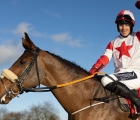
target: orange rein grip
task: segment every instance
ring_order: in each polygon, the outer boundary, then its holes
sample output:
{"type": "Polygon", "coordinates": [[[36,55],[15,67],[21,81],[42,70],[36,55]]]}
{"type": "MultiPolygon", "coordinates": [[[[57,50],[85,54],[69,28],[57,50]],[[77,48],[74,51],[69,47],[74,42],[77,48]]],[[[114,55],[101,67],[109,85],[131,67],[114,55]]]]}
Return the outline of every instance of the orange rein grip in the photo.
{"type": "Polygon", "coordinates": [[[77,83],[84,81],[91,78],[95,76],[95,74],[101,74],[105,75],[105,73],[103,72],[95,72],[95,73],[86,77],[76,80],[66,83],[57,85],[56,87],[59,88],[71,85],[77,83]]]}

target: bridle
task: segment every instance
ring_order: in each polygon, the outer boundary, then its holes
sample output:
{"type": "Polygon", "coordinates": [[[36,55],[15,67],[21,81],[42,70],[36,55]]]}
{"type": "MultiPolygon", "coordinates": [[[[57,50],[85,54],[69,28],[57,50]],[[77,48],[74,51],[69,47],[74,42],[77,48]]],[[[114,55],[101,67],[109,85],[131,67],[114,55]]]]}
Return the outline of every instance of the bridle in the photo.
{"type": "MultiPolygon", "coordinates": [[[[5,101],[5,97],[7,96],[12,99],[11,93],[12,94],[15,96],[19,95],[17,94],[21,94],[25,91],[28,92],[34,88],[27,89],[22,86],[23,83],[26,79],[34,64],[36,65],[36,72],[38,80],[38,85],[40,88],[40,84],[39,73],[37,62],[37,58],[40,50],[41,49],[37,48],[36,51],[32,51],[28,49],[25,50],[25,52],[29,52],[33,53],[33,57],[30,62],[19,76],[20,77],[16,77],[14,78],[16,79],[12,80],[9,78],[11,77],[5,74],[0,77],[0,80],[6,92],[1,99],[1,104],[3,100],[4,101],[5,101]],[[2,78],[5,77],[12,82],[13,82],[13,84],[11,88],[9,89],[7,88],[2,78]],[[15,84],[19,87],[19,91],[17,93],[13,91],[13,87],[15,84]]],[[[15,76],[16,76],[13,72],[8,70],[9,73],[15,76]]]]}

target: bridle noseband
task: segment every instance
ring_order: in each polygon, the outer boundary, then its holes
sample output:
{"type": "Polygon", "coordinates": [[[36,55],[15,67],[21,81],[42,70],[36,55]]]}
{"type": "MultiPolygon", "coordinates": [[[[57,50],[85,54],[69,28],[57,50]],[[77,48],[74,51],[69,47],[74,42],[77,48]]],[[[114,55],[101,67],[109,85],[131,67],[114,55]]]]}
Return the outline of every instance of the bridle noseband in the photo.
{"type": "MultiPolygon", "coordinates": [[[[16,78],[15,76],[15,80],[14,81],[10,79],[10,75],[9,77],[7,73],[7,75],[5,74],[0,77],[0,80],[6,92],[1,99],[1,104],[3,100],[4,102],[5,100],[5,98],[8,94],[8,97],[12,99],[11,93],[15,96],[19,95],[17,94],[22,94],[24,91],[29,92],[30,89],[32,89],[32,88],[28,89],[28,91],[26,91],[26,90],[22,85],[23,83],[26,79],[34,64],[36,65],[36,70],[38,81],[39,88],[40,86],[39,72],[37,62],[37,58],[40,50],[41,49],[37,48],[36,51],[34,51],[27,49],[25,51],[33,53],[34,56],[33,57],[30,62],[19,76],[19,77],[16,78]],[[12,82],[13,82],[13,84],[11,88],[9,89],[7,88],[2,78],[5,77],[12,82]],[[13,87],[15,84],[19,87],[19,90],[16,94],[13,90],[13,87]]],[[[11,74],[16,76],[13,72],[9,70],[6,70],[11,73],[11,74]]]]}

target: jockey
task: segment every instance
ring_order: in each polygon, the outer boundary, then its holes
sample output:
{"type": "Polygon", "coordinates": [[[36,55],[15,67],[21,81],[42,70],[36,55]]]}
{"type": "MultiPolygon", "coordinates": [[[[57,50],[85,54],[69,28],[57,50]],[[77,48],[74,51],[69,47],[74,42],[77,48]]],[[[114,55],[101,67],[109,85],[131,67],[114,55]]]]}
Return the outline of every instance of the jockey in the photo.
{"type": "Polygon", "coordinates": [[[113,57],[114,61],[115,71],[114,73],[109,75],[113,80],[106,76],[104,76],[101,80],[102,85],[108,90],[120,96],[128,99],[134,104],[137,109],[137,113],[140,114],[140,98],[131,91],[132,90],[138,90],[140,87],[140,32],[133,32],[133,28],[135,24],[135,19],[132,12],[128,10],[122,10],[117,16],[115,22],[117,26],[117,29],[120,34],[120,35],[110,42],[106,48],[105,52],[97,61],[92,67],[90,70],[90,73],[93,74],[98,71],[99,71],[105,67],[109,62],[113,57]]]}

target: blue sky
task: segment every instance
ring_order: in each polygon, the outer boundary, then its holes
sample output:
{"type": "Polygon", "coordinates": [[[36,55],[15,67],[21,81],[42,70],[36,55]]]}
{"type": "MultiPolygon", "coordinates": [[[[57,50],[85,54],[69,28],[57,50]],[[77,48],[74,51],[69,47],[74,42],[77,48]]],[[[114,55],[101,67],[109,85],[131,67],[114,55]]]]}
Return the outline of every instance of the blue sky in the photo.
{"type": "MultiPolygon", "coordinates": [[[[114,22],[117,15],[120,11],[124,9],[128,9],[132,11],[134,15],[136,20],[136,24],[133,31],[138,31],[140,27],[140,11],[134,5],[136,1],[134,0],[109,0],[105,1],[97,0],[2,0],[0,6],[0,62],[0,70],[10,67],[12,63],[16,61],[19,56],[23,53],[23,48],[21,42],[22,37],[24,37],[24,32],[27,32],[34,43],[39,47],[44,50],[52,52],[59,55],[64,58],[76,63],[87,70],[89,70],[99,57],[103,54],[107,44],[117,36],[118,34],[115,23],[114,22]]],[[[52,95],[51,93],[25,93],[19,96],[21,98],[15,98],[5,107],[12,111],[15,111],[27,109],[33,104],[43,103],[43,101],[51,101],[52,103],[58,110],[62,120],[66,120],[67,115],[61,106],[57,101],[52,95]]],[[[113,62],[111,61],[107,67],[102,70],[108,74],[114,72],[113,62]]]]}

